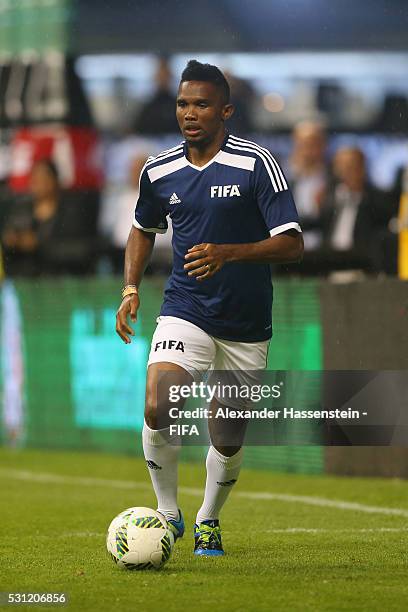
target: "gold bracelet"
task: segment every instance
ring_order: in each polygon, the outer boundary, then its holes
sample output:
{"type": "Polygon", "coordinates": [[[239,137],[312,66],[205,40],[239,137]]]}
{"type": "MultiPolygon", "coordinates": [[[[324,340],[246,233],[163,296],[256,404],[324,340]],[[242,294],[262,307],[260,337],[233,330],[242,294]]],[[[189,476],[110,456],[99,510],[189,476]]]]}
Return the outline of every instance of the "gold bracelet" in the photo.
{"type": "Polygon", "coordinates": [[[122,298],[123,300],[126,296],[134,294],[138,294],[138,290],[136,286],[137,285],[127,285],[123,287],[122,292],[122,298]]]}

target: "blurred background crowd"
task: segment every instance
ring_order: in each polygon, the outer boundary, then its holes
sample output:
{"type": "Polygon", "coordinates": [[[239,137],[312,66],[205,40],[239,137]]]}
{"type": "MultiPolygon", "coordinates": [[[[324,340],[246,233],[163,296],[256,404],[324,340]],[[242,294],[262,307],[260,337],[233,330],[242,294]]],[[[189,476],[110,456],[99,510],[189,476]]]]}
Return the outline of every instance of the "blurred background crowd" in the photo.
{"type": "MultiPolygon", "coordinates": [[[[243,12],[244,3],[210,2],[200,9],[198,32],[196,13],[176,2],[99,3],[64,0],[17,1],[0,3],[0,237],[3,272],[5,276],[74,275],[108,275],[122,272],[124,251],[138,195],[139,174],[147,158],[181,141],[175,117],[175,99],[179,77],[187,60],[193,57],[219,65],[229,80],[236,111],[228,127],[233,134],[254,140],[270,149],[285,170],[298,207],[305,238],[306,256],[300,266],[276,268],[277,273],[326,276],[343,271],[372,275],[387,274],[408,277],[407,221],[408,163],[408,60],[407,17],[402,0],[371,0],[369,34],[363,8],[333,0],[334,13],[318,24],[318,0],[297,4],[296,20],[290,22],[287,3],[256,0],[257,10],[243,12]]],[[[168,272],[171,268],[171,229],[158,238],[149,273],[168,272]]]]}

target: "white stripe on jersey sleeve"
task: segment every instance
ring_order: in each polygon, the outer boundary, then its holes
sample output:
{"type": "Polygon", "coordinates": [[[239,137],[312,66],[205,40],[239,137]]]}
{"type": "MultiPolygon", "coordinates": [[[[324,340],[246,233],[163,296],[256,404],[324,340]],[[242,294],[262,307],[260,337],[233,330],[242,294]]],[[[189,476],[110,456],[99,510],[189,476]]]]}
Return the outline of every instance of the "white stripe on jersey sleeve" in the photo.
{"type": "Polygon", "coordinates": [[[166,233],[167,229],[159,228],[146,228],[139,224],[136,219],[134,219],[133,224],[134,227],[148,233],[157,233],[162,234],[166,233]]]}
{"type": "Polygon", "coordinates": [[[264,154],[269,160],[272,166],[274,173],[277,178],[278,182],[284,188],[281,190],[286,190],[288,187],[283,173],[278,163],[269,150],[259,145],[254,142],[250,141],[232,135],[231,134],[229,138],[232,143],[241,144],[247,146],[264,154]]]}
{"type": "Polygon", "coordinates": [[[272,173],[268,162],[265,156],[260,152],[250,148],[236,145],[229,144],[229,142],[227,142],[226,146],[233,149],[245,151],[254,153],[259,156],[262,160],[264,164],[270,178],[273,187],[275,192],[283,191],[280,185],[279,188],[276,181],[272,173]]]}
{"type": "Polygon", "coordinates": [[[220,164],[242,169],[252,171],[254,170],[256,159],[253,157],[244,156],[232,154],[221,150],[216,157],[215,161],[220,164]]]}
{"type": "Polygon", "coordinates": [[[162,160],[179,154],[183,152],[183,147],[184,146],[180,145],[179,146],[167,152],[163,152],[163,153],[155,157],[149,158],[147,161],[147,165],[150,165],[149,166],[153,163],[158,162],[162,160]]]}
{"type": "Polygon", "coordinates": [[[278,226],[274,228],[269,231],[271,237],[272,237],[279,234],[289,230],[290,229],[294,229],[300,233],[302,233],[301,227],[300,227],[299,223],[295,222],[291,222],[278,226]]]}
{"type": "Polygon", "coordinates": [[[176,149],[183,148],[184,144],[184,140],[173,147],[170,148],[162,151],[158,154],[157,153],[156,159],[157,159],[164,155],[172,152],[176,150],[176,149]]]}
{"type": "Polygon", "coordinates": [[[188,162],[184,156],[177,159],[159,166],[154,167],[147,170],[148,175],[151,182],[152,183],[161,178],[188,166],[188,162]]]}

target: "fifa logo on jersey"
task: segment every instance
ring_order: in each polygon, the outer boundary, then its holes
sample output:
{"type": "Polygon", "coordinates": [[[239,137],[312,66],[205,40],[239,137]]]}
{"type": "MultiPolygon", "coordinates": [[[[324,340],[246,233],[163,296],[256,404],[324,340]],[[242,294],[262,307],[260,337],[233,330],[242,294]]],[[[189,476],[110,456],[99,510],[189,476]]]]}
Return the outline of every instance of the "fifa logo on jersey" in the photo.
{"type": "Polygon", "coordinates": [[[211,186],[210,190],[211,198],[220,197],[226,198],[227,197],[237,196],[241,196],[239,189],[239,185],[224,185],[222,186],[211,186]]]}
{"type": "Polygon", "coordinates": [[[171,349],[178,350],[182,352],[184,352],[184,343],[181,341],[174,340],[170,339],[172,340],[165,340],[157,342],[154,349],[155,353],[158,349],[171,349]]]}

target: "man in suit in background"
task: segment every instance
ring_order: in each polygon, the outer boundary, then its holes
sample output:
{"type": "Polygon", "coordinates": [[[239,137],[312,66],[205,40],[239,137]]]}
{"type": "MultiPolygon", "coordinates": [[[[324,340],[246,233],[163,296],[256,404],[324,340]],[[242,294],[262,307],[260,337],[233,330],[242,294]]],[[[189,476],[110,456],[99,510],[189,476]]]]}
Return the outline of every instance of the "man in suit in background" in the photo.
{"type": "Polygon", "coordinates": [[[366,171],[366,165],[364,153],[356,147],[342,147],[336,152],[333,162],[333,173],[335,181],[328,194],[327,199],[322,209],[322,225],[324,246],[331,264],[335,268],[359,268],[369,272],[378,272],[384,270],[387,253],[384,253],[384,242],[389,232],[388,223],[396,212],[396,203],[391,194],[378,189],[369,182],[366,171]]]}

